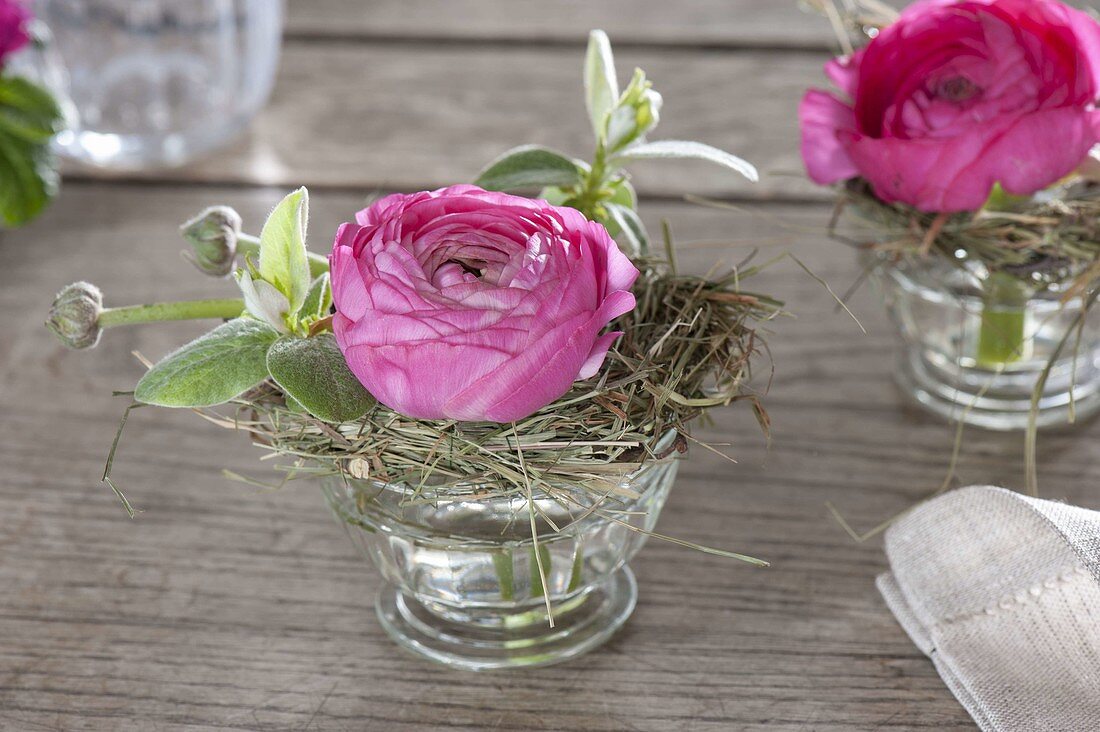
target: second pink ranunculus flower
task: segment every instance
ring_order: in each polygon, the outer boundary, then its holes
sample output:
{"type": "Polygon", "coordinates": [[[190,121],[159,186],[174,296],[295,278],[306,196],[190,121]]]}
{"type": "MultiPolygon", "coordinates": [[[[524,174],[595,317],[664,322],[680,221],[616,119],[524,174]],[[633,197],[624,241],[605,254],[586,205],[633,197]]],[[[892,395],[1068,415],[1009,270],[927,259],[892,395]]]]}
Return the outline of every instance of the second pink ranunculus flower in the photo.
{"type": "Polygon", "coordinates": [[[507,422],[524,418],[566,393],[574,381],[595,375],[618,332],[602,333],[607,323],[635,307],[631,287],[639,273],[602,227],[572,209],[468,186],[456,186],[432,192],[388,195],[357,215],[355,224],[343,224],[338,232],[330,260],[335,310],[333,332],[351,370],[379,401],[400,413],[415,418],[507,422]]]}
{"type": "Polygon", "coordinates": [[[823,185],[858,176],[870,182],[880,200],[899,201],[929,212],[977,211],[985,202],[996,183],[1012,194],[1031,195],[1071,172],[1100,138],[1100,114],[1095,107],[1100,91],[1100,25],[1094,19],[1055,0],[925,0],[908,7],[896,21],[850,58],[831,61],[825,71],[847,99],[811,89],[801,104],[802,153],[810,178],[823,185]]]}
{"type": "Polygon", "coordinates": [[[6,56],[24,46],[29,40],[25,26],[30,14],[20,0],[0,0],[0,66],[2,66],[6,56]]]}

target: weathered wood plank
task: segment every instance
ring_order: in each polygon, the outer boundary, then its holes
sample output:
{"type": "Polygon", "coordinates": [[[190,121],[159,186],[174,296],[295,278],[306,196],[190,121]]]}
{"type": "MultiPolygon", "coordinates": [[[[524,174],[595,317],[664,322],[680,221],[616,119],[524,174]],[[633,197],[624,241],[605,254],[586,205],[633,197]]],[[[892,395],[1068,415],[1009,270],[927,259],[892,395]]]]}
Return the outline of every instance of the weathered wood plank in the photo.
{"type": "MultiPolygon", "coordinates": [[[[823,502],[830,499],[864,528],[908,506],[940,482],[952,437],[949,427],[903,407],[890,382],[891,335],[870,291],[858,293],[853,304],[870,333],[865,337],[797,267],[779,262],[756,286],[786,296],[799,317],[778,323],[771,341],[778,370],[769,400],[775,443],[768,451],[748,409],[726,409],[703,435],[729,446],[738,466],[698,449],[687,462],[659,527],[664,533],[764,556],[774,567],[759,570],[652,541],[634,563],[642,593],[636,616],[609,646],[565,667],[471,677],[441,670],[406,655],[386,640],[370,609],[378,577],[359,559],[307,484],[266,492],[224,480],[220,469],[270,477],[246,442],[183,412],[138,409],[119,453],[115,476],[142,512],[132,523],[97,478],[124,402],[109,392],[131,386],[141,370],[129,351],[159,356],[201,325],[111,331],[94,352],[66,353],[39,325],[53,290],[81,277],[103,285],[109,303],[225,293],[230,284],[194,276],[178,257],[175,224],[209,202],[237,205],[253,230],[279,191],[73,184],[43,220],[0,241],[0,302],[8,322],[0,350],[0,655],[0,726],[16,729],[307,729],[732,730],[973,729],[973,725],[885,609],[871,582],[885,564],[879,543],[853,544],[829,518],[823,502]]],[[[718,256],[736,262],[755,243],[774,253],[789,247],[839,289],[857,274],[852,256],[819,235],[828,207],[764,206],[757,214],[665,205],[650,207],[649,218],[670,217],[679,236],[683,265],[699,269],[718,256]]],[[[1076,432],[1044,437],[1042,473],[1045,494],[1100,508],[1092,487],[1100,478],[1096,423],[1076,432]]],[[[976,433],[968,436],[960,467],[962,480],[1020,485],[1019,437],[976,433]]],[[[359,204],[356,195],[316,193],[311,238],[317,250],[359,204]]]]}
{"type": "MultiPolygon", "coordinates": [[[[682,3],[645,0],[511,0],[506,5],[474,0],[361,0],[289,0],[286,31],[290,37],[328,38],[339,37],[385,41],[418,39],[434,41],[561,45],[582,45],[589,29],[604,28],[616,43],[635,46],[724,49],[765,48],[795,50],[837,50],[834,32],[825,17],[806,9],[799,0],[694,0],[682,3]]],[[[1065,0],[1071,5],[1096,11],[1096,3],[1089,0],[1065,0]]],[[[901,9],[911,3],[905,0],[883,0],[886,5],[901,9]]]]}
{"type": "Polygon", "coordinates": [[[368,4],[359,0],[291,0],[288,7],[287,32],[293,37],[304,36],[477,41],[582,45],[590,28],[603,28],[618,43],[699,47],[829,48],[833,42],[833,33],[824,17],[802,10],[796,1],[761,2],[757,0],[694,0],[688,3],[673,3],[656,0],[511,0],[507,5],[476,0],[374,0],[368,4]]]}
{"type": "MultiPolygon", "coordinates": [[[[271,102],[240,141],[205,160],[178,170],[150,172],[143,177],[154,180],[339,188],[367,194],[379,189],[411,189],[469,182],[486,163],[511,146],[526,143],[544,144],[586,158],[592,147],[581,87],[582,50],[570,48],[476,47],[437,47],[430,44],[376,45],[356,42],[310,43],[287,42],[278,83],[271,102]]],[[[618,55],[620,75],[626,76],[634,66],[644,67],[666,99],[658,138],[700,140],[745,156],[760,168],[764,181],[754,186],[728,170],[696,161],[645,162],[636,166],[638,187],[644,193],[680,197],[685,191],[709,195],[824,199],[827,193],[805,181],[798,152],[797,103],[807,85],[823,82],[820,70],[826,54],[741,53],[625,50],[618,55]]]]}

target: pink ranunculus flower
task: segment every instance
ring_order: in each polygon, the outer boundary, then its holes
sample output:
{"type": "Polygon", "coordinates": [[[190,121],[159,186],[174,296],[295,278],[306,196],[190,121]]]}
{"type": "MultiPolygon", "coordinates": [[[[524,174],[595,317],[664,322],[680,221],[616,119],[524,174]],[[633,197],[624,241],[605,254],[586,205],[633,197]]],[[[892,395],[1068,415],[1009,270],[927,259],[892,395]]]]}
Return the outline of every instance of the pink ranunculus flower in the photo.
{"type": "Polygon", "coordinates": [[[594,376],[619,332],[601,333],[608,323],[636,306],[630,289],[639,272],[617,247],[602,225],[588,221],[577,210],[464,185],[428,192],[389,195],[357,214],[355,222],[340,226],[330,259],[335,312],[333,332],[351,370],[380,403],[413,418],[508,422],[526,417],[566,393],[575,380],[594,376]]]}
{"type": "Polygon", "coordinates": [[[1100,92],[1100,25],[1091,17],[1054,0],[924,0],[909,7],[862,50],[827,64],[826,73],[847,99],[819,90],[810,90],[801,103],[802,153],[810,178],[822,185],[860,176],[870,182],[877,196],[885,202],[902,202],[931,213],[979,210],[997,182],[1012,195],[1031,195],[1076,169],[1100,137],[1100,114],[1095,106],[1100,92]]]}
{"type": "Polygon", "coordinates": [[[23,47],[29,40],[25,26],[29,16],[29,12],[20,0],[0,0],[0,67],[9,54],[23,47]]]}

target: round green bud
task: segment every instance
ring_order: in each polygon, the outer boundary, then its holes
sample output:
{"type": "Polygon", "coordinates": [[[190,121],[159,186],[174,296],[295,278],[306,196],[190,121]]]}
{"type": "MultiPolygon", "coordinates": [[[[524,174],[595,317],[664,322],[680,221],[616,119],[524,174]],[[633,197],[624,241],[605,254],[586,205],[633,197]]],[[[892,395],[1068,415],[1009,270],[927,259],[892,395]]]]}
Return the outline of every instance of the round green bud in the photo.
{"type": "Polygon", "coordinates": [[[86,282],[76,282],[64,288],[59,292],[50,309],[46,325],[66,345],[75,349],[93,348],[98,341],[101,331],[98,321],[102,308],[102,294],[96,286],[86,282]]]}
{"type": "Polygon", "coordinates": [[[227,275],[233,270],[242,223],[240,215],[232,208],[225,206],[214,206],[206,209],[181,227],[181,234],[191,247],[191,251],[184,253],[186,258],[205,274],[222,277],[227,275]]]}

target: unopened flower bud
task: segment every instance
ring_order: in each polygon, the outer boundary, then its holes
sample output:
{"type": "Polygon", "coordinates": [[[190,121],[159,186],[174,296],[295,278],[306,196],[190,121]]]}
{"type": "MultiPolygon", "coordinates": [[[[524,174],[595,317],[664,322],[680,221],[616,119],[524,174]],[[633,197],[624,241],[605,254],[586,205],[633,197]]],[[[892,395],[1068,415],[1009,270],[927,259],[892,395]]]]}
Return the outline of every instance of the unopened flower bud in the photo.
{"type": "Polygon", "coordinates": [[[242,223],[240,215],[232,208],[225,206],[215,206],[206,209],[181,227],[181,234],[192,248],[192,252],[185,252],[185,257],[204,273],[213,276],[226,276],[233,270],[242,223]]]}
{"type": "Polygon", "coordinates": [[[92,348],[98,341],[101,331],[98,321],[102,308],[102,293],[96,286],[86,282],[76,282],[62,289],[59,293],[50,309],[46,325],[66,345],[75,349],[92,348]]]}
{"type": "Polygon", "coordinates": [[[286,314],[291,307],[288,298],[273,285],[261,279],[253,279],[247,270],[243,269],[234,274],[242,292],[245,308],[254,318],[266,322],[280,332],[285,333],[289,332],[286,323],[286,314]]]}
{"type": "Polygon", "coordinates": [[[653,89],[651,84],[640,69],[636,69],[635,75],[610,115],[608,125],[608,147],[614,151],[634,142],[640,140],[658,124],[661,105],[663,101],[661,95],[653,89]]]}

